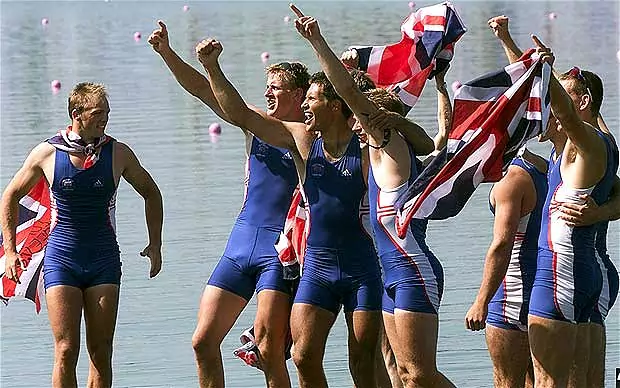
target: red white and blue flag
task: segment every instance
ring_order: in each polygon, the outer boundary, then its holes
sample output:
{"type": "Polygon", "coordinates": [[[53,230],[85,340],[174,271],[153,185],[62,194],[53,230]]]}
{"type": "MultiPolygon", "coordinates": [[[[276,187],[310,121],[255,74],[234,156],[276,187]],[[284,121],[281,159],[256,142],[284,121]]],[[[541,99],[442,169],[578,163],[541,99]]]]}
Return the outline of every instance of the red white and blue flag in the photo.
{"type": "MultiPolygon", "coordinates": [[[[36,312],[40,312],[43,293],[43,283],[41,273],[43,265],[43,258],[48,237],[50,231],[51,217],[50,199],[48,185],[43,177],[19,203],[18,223],[16,237],[16,244],[18,252],[26,269],[24,271],[18,266],[17,273],[20,283],[8,279],[5,275],[5,264],[6,260],[4,248],[0,245],[0,300],[7,304],[11,297],[20,297],[28,299],[35,303],[36,312]]],[[[3,239],[0,235],[0,244],[3,239]]]]}
{"type": "Polygon", "coordinates": [[[432,78],[438,72],[443,71],[453,57],[454,45],[467,30],[451,2],[446,2],[437,5],[421,8],[409,15],[401,25],[402,39],[398,43],[382,46],[351,46],[357,51],[359,60],[359,68],[367,73],[377,86],[391,90],[397,94],[401,100],[409,109],[414,106],[423,90],[426,80],[432,78]]]}
{"type": "Polygon", "coordinates": [[[447,145],[427,167],[405,193],[395,203],[398,213],[396,219],[398,233],[404,235],[411,219],[446,219],[459,213],[480,183],[498,181],[502,176],[502,171],[508,166],[519,150],[529,139],[543,133],[546,129],[550,111],[550,98],[548,88],[551,71],[549,64],[541,64],[533,50],[528,50],[518,61],[496,72],[487,74],[463,85],[455,94],[453,121],[447,145]]]}

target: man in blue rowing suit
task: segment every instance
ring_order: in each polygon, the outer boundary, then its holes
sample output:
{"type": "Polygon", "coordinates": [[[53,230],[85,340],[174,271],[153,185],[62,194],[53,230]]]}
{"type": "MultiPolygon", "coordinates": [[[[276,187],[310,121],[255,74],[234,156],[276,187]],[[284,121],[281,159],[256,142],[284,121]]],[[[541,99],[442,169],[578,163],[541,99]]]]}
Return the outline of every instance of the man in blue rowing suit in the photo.
{"type": "MultiPolygon", "coordinates": [[[[247,157],[244,202],[229,238],[225,251],[209,279],[201,300],[197,326],[193,338],[193,345],[198,367],[200,387],[224,387],[224,374],[219,346],[256,290],[258,304],[254,327],[255,340],[260,352],[261,367],[269,387],[290,387],[290,382],[285,361],[285,348],[287,340],[291,293],[290,284],[283,279],[282,268],[274,246],[279,233],[283,228],[285,219],[298,178],[290,152],[285,149],[271,146],[256,137],[244,127],[240,126],[245,136],[247,157]]],[[[284,62],[267,67],[267,84],[264,95],[267,103],[267,115],[290,121],[304,121],[301,106],[308,84],[309,75],[304,64],[284,62]]],[[[155,51],[159,53],[181,86],[208,106],[221,118],[231,123],[229,116],[223,112],[214,96],[209,79],[187,64],[170,48],[167,29],[163,22],[159,21],[160,28],[154,31],[149,40],[155,51]]],[[[204,64],[203,52],[206,46],[205,40],[196,47],[197,58],[204,64]]]]}
{"type": "MultiPolygon", "coordinates": [[[[548,178],[549,188],[543,211],[536,276],[530,301],[528,332],[533,360],[536,386],[563,387],[568,384],[572,364],[580,365],[574,375],[585,380],[587,373],[587,359],[582,361],[583,354],[589,354],[588,325],[602,286],[602,276],[595,254],[595,227],[571,227],[560,217],[560,213],[552,205],[551,201],[585,203],[583,195],[588,194],[597,202],[602,203],[609,197],[615,174],[611,165],[613,161],[611,143],[597,128],[597,114],[592,109],[592,93],[584,75],[577,67],[561,76],[559,80],[552,74],[549,86],[552,110],[558,125],[558,129],[566,134],[568,140],[562,145],[556,146],[549,161],[548,178]]],[[[553,53],[536,38],[532,37],[542,61],[553,65],[553,53]]],[[[576,383],[580,387],[586,384],[576,383]]]]}
{"type": "Polygon", "coordinates": [[[480,288],[475,300],[466,315],[465,322],[468,329],[476,331],[485,328],[487,345],[493,365],[494,375],[494,386],[499,388],[524,386],[528,368],[531,363],[527,330],[527,320],[530,296],[535,276],[542,211],[547,191],[546,160],[524,148],[522,154],[515,158],[511,163],[502,179],[494,185],[490,193],[490,208],[494,215],[493,240],[486,256],[484,270],[480,288]]]}
{"type": "MultiPolygon", "coordinates": [[[[415,220],[404,239],[399,238],[396,230],[394,202],[413,182],[418,175],[414,146],[405,140],[405,132],[416,132],[417,144],[425,143],[427,153],[433,149],[432,139],[420,128],[404,118],[404,108],[397,96],[383,89],[376,89],[362,93],[322,36],[316,19],[298,14],[299,19],[296,23],[299,32],[310,42],[318,57],[322,67],[335,89],[355,115],[354,132],[366,134],[371,169],[368,173],[368,187],[371,223],[376,244],[384,273],[384,287],[382,307],[385,330],[395,355],[400,379],[404,387],[453,387],[452,383],[436,369],[436,353],[438,325],[438,311],[443,289],[443,270],[438,260],[430,251],[425,242],[426,220],[415,220]]],[[[445,93],[445,83],[440,81],[438,87],[440,95],[445,93]]],[[[439,104],[444,107],[450,104],[439,104]]]]}
{"type": "Polygon", "coordinates": [[[110,111],[105,88],[102,84],[80,83],[75,86],[69,97],[68,105],[71,125],[57,135],[35,147],[5,190],[0,207],[0,221],[6,258],[6,273],[8,278],[17,281],[16,270],[21,263],[15,244],[18,202],[42,178],[49,184],[52,216],[51,228],[43,261],[43,276],[48,314],[55,345],[52,387],[77,387],[76,369],[80,346],[80,331],[82,312],[84,313],[89,363],[88,387],[111,387],[113,339],[118,307],[121,272],[120,252],[116,238],[114,213],[116,192],[121,176],[144,198],[149,244],[140,254],[151,259],[150,277],[157,275],[161,268],[161,238],[163,211],[161,195],[156,184],[128,146],[111,138],[104,133],[110,111]]]}
{"type": "MultiPolygon", "coordinates": [[[[618,272],[607,252],[607,232],[609,220],[615,220],[620,218],[620,179],[616,176],[610,199],[599,206],[589,195],[585,204],[578,205],[573,203],[562,202],[555,204],[562,213],[561,217],[569,226],[586,226],[595,224],[595,245],[597,262],[602,272],[602,285],[600,294],[589,323],[589,342],[590,348],[587,372],[586,386],[604,386],[605,357],[606,343],[605,320],[617,297],[619,285],[618,272]]],[[[589,90],[593,97],[592,108],[595,112],[599,110],[602,102],[602,81],[594,74],[583,71],[584,76],[592,86],[589,90]]],[[[616,142],[599,114],[598,122],[601,130],[608,138],[612,145],[612,170],[618,166],[618,150],[616,142]]],[[[581,372],[572,368],[571,373],[571,383],[579,381],[577,374],[581,372]]]]}
{"type": "Polygon", "coordinates": [[[301,387],[327,387],[322,364],[326,341],[341,304],[345,309],[345,316],[349,330],[349,366],[355,384],[358,388],[375,386],[374,358],[380,326],[381,290],[380,270],[370,237],[365,233],[359,218],[360,203],[365,192],[365,174],[368,164],[358,140],[354,137],[348,122],[352,112],[338,96],[323,73],[313,75],[302,106],[306,117],[304,123],[282,121],[249,108],[221,70],[218,61],[223,46],[215,40],[209,40],[209,51],[204,63],[209,73],[215,95],[222,109],[235,124],[249,130],[273,145],[290,149],[310,210],[310,227],[303,273],[291,312],[291,332],[294,344],[293,359],[297,368],[301,387]],[[314,132],[318,132],[322,135],[318,139],[314,132]]]}

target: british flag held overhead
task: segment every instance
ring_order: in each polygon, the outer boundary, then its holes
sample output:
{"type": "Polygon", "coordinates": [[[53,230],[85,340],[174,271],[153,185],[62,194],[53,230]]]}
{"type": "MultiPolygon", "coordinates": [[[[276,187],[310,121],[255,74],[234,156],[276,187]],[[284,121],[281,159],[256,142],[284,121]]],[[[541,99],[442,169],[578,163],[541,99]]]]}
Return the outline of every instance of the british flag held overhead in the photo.
{"type": "MultiPolygon", "coordinates": [[[[19,203],[19,212],[16,239],[17,250],[26,268],[25,271],[18,267],[18,275],[20,283],[8,279],[5,275],[5,264],[6,260],[4,248],[0,245],[0,300],[7,304],[11,297],[23,297],[34,302],[37,313],[40,312],[43,293],[43,279],[41,275],[45,248],[50,230],[51,216],[50,199],[48,185],[43,177],[19,203]]],[[[4,241],[0,236],[0,242],[4,241]]]]}
{"type": "Polygon", "coordinates": [[[382,46],[352,46],[358,53],[360,69],[365,71],[378,87],[382,87],[394,91],[400,98],[407,108],[411,108],[417,101],[427,80],[446,67],[453,56],[454,45],[466,31],[466,28],[450,1],[432,6],[420,8],[405,19],[401,26],[402,38],[400,42],[394,44],[382,46]]]}
{"type": "Polygon", "coordinates": [[[453,121],[446,148],[436,157],[394,205],[399,210],[396,219],[398,233],[404,235],[411,219],[445,219],[457,215],[481,182],[495,182],[501,179],[503,170],[516,155],[520,147],[531,138],[546,130],[550,111],[550,98],[548,88],[551,71],[549,64],[541,64],[533,50],[529,50],[516,62],[497,72],[487,74],[464,85],[455,93],[453,121]]]}

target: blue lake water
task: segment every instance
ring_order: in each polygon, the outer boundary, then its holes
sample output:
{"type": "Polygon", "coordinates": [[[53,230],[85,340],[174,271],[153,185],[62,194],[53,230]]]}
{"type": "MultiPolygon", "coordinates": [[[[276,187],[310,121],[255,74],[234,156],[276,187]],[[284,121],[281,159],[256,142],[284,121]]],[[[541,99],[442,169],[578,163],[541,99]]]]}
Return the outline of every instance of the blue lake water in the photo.
{"type": "MultiPolygon", "coordinates": [[[[290,14],[286,2],[188,2],[189,12],[183,12],[183,2],[105,1],[0,2],[0,134],[0,186],[4,188],[31,148],[67,124],[66,97],[72,85],[85,79],[107,84],[112,108],[107,132],[130,145],[160,185],[165,201],[164,270],[156,279],[148,280],[148,264],[138,254],[146,242],[142,202],[125,183],[118,189],[117,226],[123,261],[123,282],[114,353],[115,387],[191,387],[197,385],[191,342],[200,294],[224,247],[243,195],[244,143],[241,131],[225,124],[218,142],[212,142],[207,129],[217,117],[180,88],[146,40],[159,17],[168,23],[172,46],[193,65],[198,66],[193,54],[193,46],[203,37],[214,36],[223,42],[222,66],[247,101],[263,106],[264,73],[260,56],[263,51],[271,53],[271,61],[302,60],[314,71],[319,67],[310,48],[282,18],[290,14]],[[59,94],[50,93],[50,82],[56,78],[64,84],[59,94]],[[134,42],[135,31],[142,33],[142,39],[134,42]],[[42,26],[41,18],[49,18],[49,24],[42,26]]],[[[566,69],[576,65],[597,72],[605,82],[605,96],[602,113],[618,137],[618,10],[618,2],[487,1],[483,2],[454,2],[469,30],[457,45],[456,55],[446,81],[465,81],[506,65],[503,52],[486,25],[487,18],[500,14],[511,16],[511,29],[519,46],[528,47],[530,33],[536,33],[555,50],[557,68],[566,69]],[[548,19],[551,12],[557,13],[557,19],[548,19]]],[[[429,224],[428,241],[445,268],[445,291],[440,313],[439,367],[459,387],[492,387],[492,370],[483,334],[465,331],[463,318],[476,294],[481,277],[484,256],[491,239],[492,219],[486,202],[490,185],[482,185],[462,213],[453,219],[429,224]]],[[[53,356],[53,344],[45,310],[37,316],[31,303],[19,301],[0,309],[0,387],[49,387],[53,356]]],[[[409,12],[407,2],[303,2],[298,3],[302,10],[318,18],[322,31],[337,52],[353,44],[398,42],[400,23],[409,12]]],[[[256,309],[252,301],[222,345],[228,387],[264,387],[262,375],[232,356],[240,331],[251,323],[256,309]]],[[[346,328],[340,316],[326,346],[325,369],[331,387],[352,386],[346,359],[346,328]]],[[[620,365],[619,309],[615,306],[608,319],[607,386],[613,386],[613,369],[620,365]]],[[[434,134],[436,130],[436,96],[430,86],[409,116],[434,134]]],[[[617,222],[609,230],[610,253],[617,266],[619,258],[619,230],[617,222]]],[[[85,384],[88,366],[86,350],[83,346],[78,367],[81,387],[85,384]]],[[[547,157],[549,145],[533,144],[531,148],[547,157]]],[[[419,1],[418,6],[433,4],[419,1]]]]}

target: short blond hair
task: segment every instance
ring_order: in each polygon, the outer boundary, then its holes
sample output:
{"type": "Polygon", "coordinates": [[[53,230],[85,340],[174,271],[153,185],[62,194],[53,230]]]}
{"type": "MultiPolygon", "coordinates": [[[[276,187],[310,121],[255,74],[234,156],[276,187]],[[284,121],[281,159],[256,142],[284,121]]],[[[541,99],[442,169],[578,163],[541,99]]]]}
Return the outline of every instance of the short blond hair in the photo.
{"type": "Polygon", "coordinates": [[[304,93],[306,92],[309,86],[309,81],[310,77],[306,65],[299,62],[279,62],[281,63],[272,64],[266,67],[265,71],[267,75],[273,74],[277,74],[279,78],[287,84],[287,86],[295,89],[299,88],[303,89],[304,93]]]}
{"type": "Polygon", "coordinates": [[[100,83],[82,82],[75,85],[70,94],[68,100],[68,110],[69,116],[71,119],[73,110],[77,110],[79,114],[89,102],[97,101],[101,99],[107,99],[108,95],[104,85],[100,83]]]}
{"type": "Polygon", "coordinates": [[[387,90],[380,88],[376,88],[364,92],[365,96],[379,108],[383,108],[387,110],[392,112],[397,113],[402,116],[406,115],[405,114],[405,109],[403,104],[396,94],[387,90]]]}

